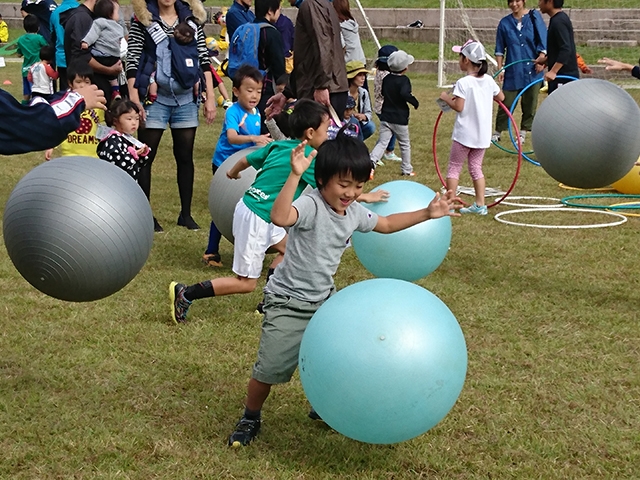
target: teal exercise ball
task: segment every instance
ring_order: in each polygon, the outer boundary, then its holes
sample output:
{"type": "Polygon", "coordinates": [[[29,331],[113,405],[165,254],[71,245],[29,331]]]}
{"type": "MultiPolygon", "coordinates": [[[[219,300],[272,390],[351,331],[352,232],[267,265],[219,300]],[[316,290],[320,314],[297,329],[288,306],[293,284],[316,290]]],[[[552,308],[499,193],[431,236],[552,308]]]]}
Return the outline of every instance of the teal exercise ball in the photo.
{"type": "Polygon", "coordinates": [[[52,297],[62,300],[77,302],[87,302],[107,297],[127,285],[143,267],[151,251],[154,236],[152,211],[144,193],[137,183],[124,170],[103,160],[81,156],[60,158],[40,164],[24,176],[14,188],[5,206],[3,218],[3,237],[9,256],[18,271],[35,288],[52,297]]]}
{"type": "Polygon", "coordinates": [[[538,108],[532,127],[532,143],[536,158],[545,171],[555,180],[568,186],[586,189],[604,187],[621,179],[630,171],[640,154],[640,108],[632,96],[620,87],[608,81],[597,79],[584,79],[564,84],[547,97],[538,108]]]}
{"type": "MultiPolygon", "coordinates": [[[[443,261],[449,249],[452,232],[451,220],[449,216],[424,222],[399,232],[384,234],[373,232],[365,233],[357,232],[353,234],[352,243],[356,254],[361,263],[370,273],[379,278],[392,278],[409,281],[414,281],[424,277],[436,270],[443,261]]],[[[382,202],[366,205],[369,209],[381,216],[386,216],[396,213],[412,211],[427,207],[435,196],[435,192],[421,183],[400,180],[383,184],[373,190],[383,189],[389,192],[390,196],[388,202],[382,202]]]]}
{"type": "Polygon", "coordinates": [[[462,390],[467,370],[467,350],[462,330],[449,308],[433,294],[418,285],[395,279],[374,279],[353,284],[329,298],[314,314],[303,336],[299,354],[299,372],[304,391],[311,405],[327,424],[340,433],[355,440],[376,444],[390,444],[404,441],[422,434],[438,424],[453,407],[462,390]]]}

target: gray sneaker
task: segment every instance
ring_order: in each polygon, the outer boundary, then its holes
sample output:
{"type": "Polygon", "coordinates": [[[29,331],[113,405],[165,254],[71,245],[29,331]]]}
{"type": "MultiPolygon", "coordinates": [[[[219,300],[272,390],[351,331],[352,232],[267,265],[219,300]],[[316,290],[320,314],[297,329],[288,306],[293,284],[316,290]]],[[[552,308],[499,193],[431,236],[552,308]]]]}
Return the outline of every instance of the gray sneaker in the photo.
{"type": "Polygon", "coordinates": [[[501,138],[501,133],[496,131],[492,134],[491,141],[495,143],[496,143],[500,142],[501,138]]]}

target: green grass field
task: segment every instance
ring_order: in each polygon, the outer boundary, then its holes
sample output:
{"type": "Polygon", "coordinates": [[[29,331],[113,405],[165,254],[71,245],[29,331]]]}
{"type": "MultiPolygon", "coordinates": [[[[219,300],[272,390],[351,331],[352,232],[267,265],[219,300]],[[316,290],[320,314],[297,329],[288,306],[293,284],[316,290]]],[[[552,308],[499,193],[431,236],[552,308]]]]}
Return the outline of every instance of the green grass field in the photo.
{"type": "MultiPolygon", "coordinates": [[[[515,207],[498,206],[486,217],[454,218],[451,250],[437,271],[417,283],[435,293],[455,314],[467,339],[469,361],[467,379],[459,401],[438,426],[414,440],[386,447],[355,442],[305,417],[309,409],[297,375],[290,384],[275,388],[263,411],[263,432],[253,446],[238,451],[227,448],[226,440],[239,415],[260,333],[260,319],[252,312],[262,293],[202,300],[192,306],[187,325],[177,327],[170,322],[167,286],[173,280],[189,283],[231,274],[232,245],[222,244],[223,269],[206,269],[200,262],[209,229],[191,232],[175,225],[179,206],[170,138],[166,134],[154,166],[152,208],[167,231],[156,235],[148,263],[129,285],[109,298],[86,304],[67,303],[44,296],[28,284],[13,267],[4,247],[0,248],[0,288],[3,294],[0,346],[0,478],[13,479],[212,479],[461,479],[480,478],[567,479],[636,478],[640,457],[640,358],[638,244],[639,219],[632,217],[623,226],[589,230],[548,230],[508,226],[493,220],[493,213],[515,207]]],[[[438,111],[434,100],[439,93],[433,77],[412,76],[414,91],[421,103],[410,123],[416,181],[439,188],[430,144],[438,111]]],[[[211,155],[219,134],[221,111],[214,125],[199,127],[195,154],[196,180],[192,213],[203,228],[209,221],[207,202],[211,155]]],[[[538,167],[525,163],[513,195],[561,197],[576,193],[563,189],[538,167]]],[[[1,158],[0,205],[4,205],[18,179],[43,161],[42,152],[1,158]]],[[[516,158],[491,147],[484,160],[488,186],[506,189],[514,177],[516,158]]],[[[527,222],[587,224],[608,221],[600,214],[540,214],[512,217],[527,222]]],[[[338,289],[370,277],[349,248],[335,277],[338,289]]],[[[446,164],[453,116],[445,116],[437,136],[438,156],[446,164]]],[[[398,164],[380,166],[370,187],[400,178],[398,164]]],[[[0,70],[0,80],[11,79],[10,93],[21,94],[18,63],[0,70]]],[[[471,185],[466,173],[460,183],[471,185]]],[[[639,90],[629,91],[640,102],[639,90]]]]}

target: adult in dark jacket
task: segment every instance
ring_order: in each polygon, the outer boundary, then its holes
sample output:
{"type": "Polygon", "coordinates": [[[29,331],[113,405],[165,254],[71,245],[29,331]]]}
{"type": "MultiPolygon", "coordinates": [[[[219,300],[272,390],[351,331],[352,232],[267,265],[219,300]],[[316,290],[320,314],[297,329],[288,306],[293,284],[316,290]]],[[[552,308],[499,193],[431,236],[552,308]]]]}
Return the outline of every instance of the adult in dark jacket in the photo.
{"type": "Polygon", "coordinates": [[[110,90],[109,78],[116,76],[122,71],[122,63],[120,60],[111,66],[105,66],[99,63],[91,54],[89,49],[81,49],[82,40],[89,31],[92,25],[94,17],[93,10],[95,6],[96,0],[85,0],[84,3],[76,8],[65,11],[60,16],[60,22],[64,29],[64,50],[67,66],[78,64],[90,66],[94,73],[93,82],[101,90],[108,93],[110,90]]]}
{"type": "Polygon", "coordinates": [[[541,12],[547,14],[550,18],[547,36],[547,57],[536,61],[540,63],[546,63],[548,70],[543,77],[548,83],[548,93],[551,94],[558,86],[573,80],[569,79],[556,79],[557,75],[579,78],[580,72],[577,61],[576,49],[572,24],[570,18],[562,9],[565,0],[539,0],[538,4],[541,12]]]}
{"type": "Polygon", "coordinates": [[[336,11],[328,0],[289,0],[291,5],[299,8],[296,24],[294,42],[294,69],[291,75],[289,88],[282,94],[275,95],[269,102],[273,107],[273,115],[279,114],[288,98],[310,98],[328,106],[332,106],[340,119],[343,118],[349,89],[340,34],[340,22],[336,11]]]}
{"type": "Polygon", "coordinates": [[[265,110],[268,99],[272,97],[275,93],[275,86],[277,79],[285,73],[285,63],[282,37],[280,33],[274,25],[281,14],[280,0],[256,0],[255,6],[256,16],[254,23],[259,24],[266,24],[271,25],[260,29],[260,34],[258,48],[259,69],[266,72],[263,82],[262,96],[258,105],[258,109],[261,114],[261,134],[267,134],[268,130],[265,124],[265,110]]]}
{"type": "Polygon", "coordinates": [[[51,13],[56,9],[57,3],[52,0],[23,0],[21,4],[21,12],[23,17],[29,14],[33,14],[38,18],[39,24],[39,29],[38,33],[43,36],[48,43],[53,44],[51,36],[51,31],[49,26],[51,13]]]}
{"type": "Polygon", "coordinates": [[[55,147],[67,138],[68,134],[78,128],[80,123],[80,114],[85,109],[100,108],[105,110],[105,100],[103,92],[97,90],[95,86],[88,86],[74,92],[66,91],[55,96],[53,100],[49,103],[41,97],[34,98],[29,105],[23,105],[7,92],[0,90],[0,148],[0,155],[9,155],[44,150],[55,147]]]}
{"type": "Polygon", "coordinates": [[[243,24],[253,22],[255,19],[255,15],[250,9],[252,3],[251,0],[235,0],[227,12],[225,19],[229,39],[231,40],[236,29],[243,24]]]}

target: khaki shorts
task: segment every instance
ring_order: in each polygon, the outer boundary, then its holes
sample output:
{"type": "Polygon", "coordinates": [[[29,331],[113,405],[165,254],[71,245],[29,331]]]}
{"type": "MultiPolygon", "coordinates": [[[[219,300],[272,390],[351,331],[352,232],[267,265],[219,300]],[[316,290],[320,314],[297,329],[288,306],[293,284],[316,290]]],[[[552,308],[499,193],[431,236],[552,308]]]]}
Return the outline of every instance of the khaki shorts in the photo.
{"type": "Polygon", "coordinates": [[[264,383],[270,384],[287,383],[297,368],[300,344],[305,330],[312,316],[325,300],[314,303],[306,302],[292,298],[266,293],[265,298],[264,316],[257,360],[253,367],[252,378],[264,383]]]}

